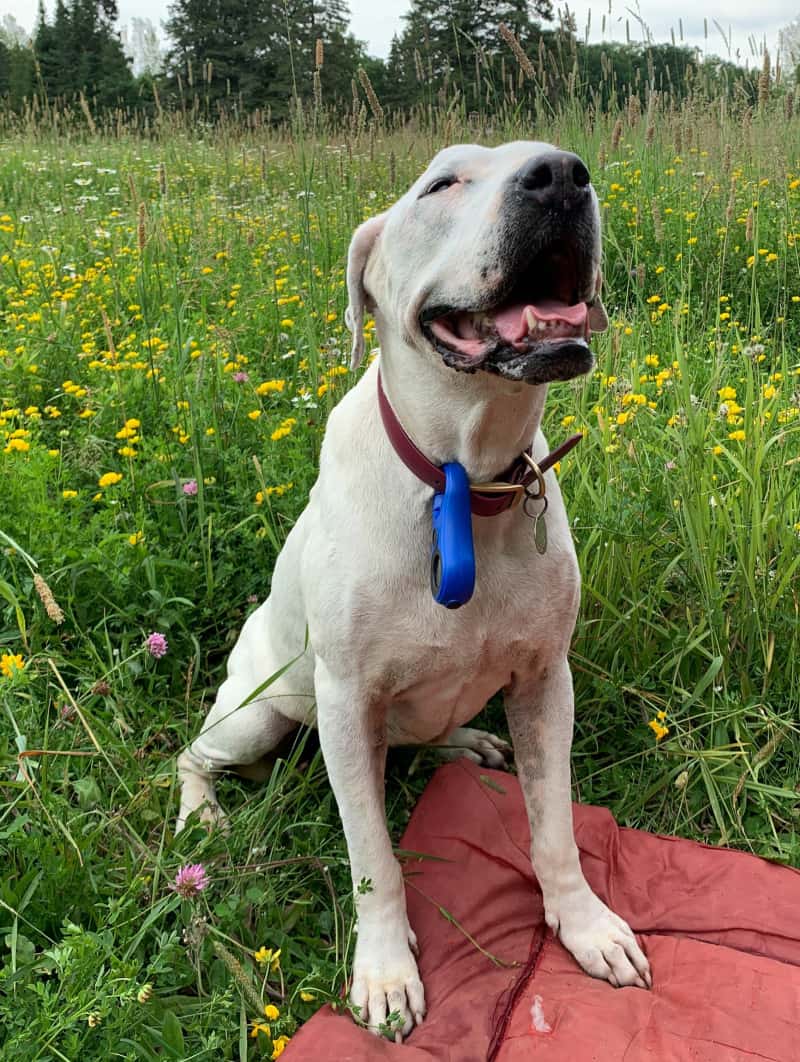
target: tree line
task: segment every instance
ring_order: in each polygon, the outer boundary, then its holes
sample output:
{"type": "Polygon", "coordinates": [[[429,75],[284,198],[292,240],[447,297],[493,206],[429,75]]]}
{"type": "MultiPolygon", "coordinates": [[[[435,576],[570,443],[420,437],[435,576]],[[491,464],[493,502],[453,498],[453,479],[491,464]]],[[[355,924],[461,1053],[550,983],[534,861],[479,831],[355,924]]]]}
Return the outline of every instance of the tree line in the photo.
{"type": "Polygon", "coordinates": [[[689,48],[670,45],[587,44],[579,39],[574,23],[554,22],[551,0],[414,0],[386,60],[371,57],[350,30],[346,0],[171,0],[166,28],[172,42],[162,71],[135,75],[117,30],[117,0],[58,0],[49,18],[40,0],[36,28],[30,42],[0,37],[0,97],[6,107],[19,112],[35,98],[41,104],[81,102],[92,110],[200,107],[209,119],[232,110],[241,115],[257,111],[273,122],[287,118],[293,100],[345,111],[365,85],[384,111],[408,112],[416,107],[457,102],[465,112],[492,113],[504,100],[523,104],[538,96],[555,105],[570,97],[605,108],[638,96],[643,102],[652,90],[680,99],[699,87],[711,95],[738,96],[751,104],[757,97],[757,74],[719,59],[700,60],[689,48]]]}

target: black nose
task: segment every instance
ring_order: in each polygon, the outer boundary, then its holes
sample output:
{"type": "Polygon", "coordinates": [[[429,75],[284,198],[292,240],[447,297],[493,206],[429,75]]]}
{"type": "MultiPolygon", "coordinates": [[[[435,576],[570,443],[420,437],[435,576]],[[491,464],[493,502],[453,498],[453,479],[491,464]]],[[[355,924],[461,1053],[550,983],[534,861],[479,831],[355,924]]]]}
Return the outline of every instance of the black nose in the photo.
{"type": "Polygon", "coordinates": [[[585,165],[577,155],[565,151],[555,150],[542,155],[538,155],[527,162],[516,174],[515,181],[525,197],[547,208],[568,211],[582,204],[589,196],[590,175],[585,165]]]}

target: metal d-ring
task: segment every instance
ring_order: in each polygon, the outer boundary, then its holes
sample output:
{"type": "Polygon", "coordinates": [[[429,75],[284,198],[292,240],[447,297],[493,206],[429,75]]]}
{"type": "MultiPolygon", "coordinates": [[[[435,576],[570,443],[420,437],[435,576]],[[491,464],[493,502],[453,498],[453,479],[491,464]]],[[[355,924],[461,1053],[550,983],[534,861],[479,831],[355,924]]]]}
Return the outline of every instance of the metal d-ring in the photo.
{"type": "Polygon", "coordinates": [[[525,488],[525,492],[528,499],[545,499],[546,486],[543,473],[539,466],[531,456],[523,451],[522,457],[536,477],[538,490],[535,494],[530,491],[528,487],[525,488]]]}
{"type": "Polygon", "coordinates": [[[527,493],[523,502],[523,510],[526,516],[536,521],[544,516],[548,508],[548,497],[541,495],[534,495],[527,493]],[[538,513],[533,513],[528,510],[529,503],[543,501],[543,509],[538,513]]]}

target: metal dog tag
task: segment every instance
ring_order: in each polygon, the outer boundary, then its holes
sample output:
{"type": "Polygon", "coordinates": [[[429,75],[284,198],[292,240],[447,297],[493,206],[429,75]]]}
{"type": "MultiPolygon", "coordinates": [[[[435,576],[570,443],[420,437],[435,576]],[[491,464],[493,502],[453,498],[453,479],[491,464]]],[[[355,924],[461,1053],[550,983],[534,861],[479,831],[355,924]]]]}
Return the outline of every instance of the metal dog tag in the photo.
{"type": "Polygon", "coordinates": [[[547,527],[543,512],[534,518],[534,543],[537,551],[540,555],[544,555],[546,551],[548,542],[547,527]]]}
{"type": "Polygon", "coordinates": [[[548,537],[545,516],[548,506],[548,500],[546,496],[541,498],[529,496],[525,500],[523,507],[526,515],[533,520],[533,528],[534,544],[537,551],[540,555],[544,555],[546,551],[548,542],[548,537]],[[543,502],[542,510],[537,513],[531,513],[528,506],[539,500],[543,502]]]}

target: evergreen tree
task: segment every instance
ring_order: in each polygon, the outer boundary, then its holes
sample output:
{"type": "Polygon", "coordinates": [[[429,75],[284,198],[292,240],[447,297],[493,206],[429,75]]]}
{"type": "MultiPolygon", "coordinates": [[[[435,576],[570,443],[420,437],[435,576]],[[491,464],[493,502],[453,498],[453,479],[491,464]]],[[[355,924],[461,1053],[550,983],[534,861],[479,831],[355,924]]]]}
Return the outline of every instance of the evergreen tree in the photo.
{"type": "Polygon", "coordinates": [[[537,19],[547,20],[552,17],[551,0],[437,0],[414,0],[409,13],[404,17],[405,27],[401,35],[393,40],[388,63],[389,81],[393,87],[391,103],[404,106],[421,99],[431,102],[440,93],[452,98],[454,89],[458,91],[467,110],[482,109],[498,76],[500,55],[508,56],[508,51],[498,32],[501,22],[510,27],[521,41],[527,41],[538,27],[537,19]]]}
{"type": "Polygon", "coordinates": [[[350,84],[364,58],[364,47],[348,31],[349,13],[345,0],[286,0],[286,17],[281,20],[279,40],[275,42],[275,74],[269,93],[274,111],[281,112],[280,103],[295,94],[306,101],[312,97],[317,39],[322,41],[323,64],[320,74],[323,99],[330,104],[351,98],[350,84]]]}
{"type": "Polygon", "coordinates": [[[168,65],[174,80],[179,74],[185,86],[212,103],[228,98],[241,99],[246,107],[260,106],[259,88],[271,74],[269,42],[276,36],[278,5],[268,0],[176,0],[170,5],[167,31],[175,44],[168,57],[168,65]]]}
{"type": "Polygon", "coordinates": [[[294,94],[305,100],[312,97],[317,39],[323,42],[324,61],[320,76],[324,97],[329,101],[349,95],[350,82],[363,55],[363,47],[348,32],[348,11],[344,0],[173,0],[166,29],[175,43],[168,60],[174,87],[179,73],[185,87],[191,70],[194,91],[214,104],[240,104],[246,109],[269,107],[275,118],[285,117],[294,94]]]}
{"type": "Polygon", "coordinates": [[[37,24],[34,40],[34,49],[42,82],[48,97],[54,98],[67,93],[71,86],[66,80],[66,33],[64,25],[65,10],[62,0],[58,0],[56,8],[56,25],[47,24],[43,0],[39,0],[37,24]]]}
{"type": "Polygon", "coordinates": [[[0,96],[7,96],[9,92],[10,74],[11,50],[1,38],[0,41],[0,96]]]}
{"type": "Polygon", "coordinates": [[[47,22],[43,4],[40,0],[38,22],[34,40],[34,50],[43,86],[49,98],[72,99],[81,92],[104,108],[132,98],[134,80],[115,27],[117,16],[116,0],[71,0],[68,8],[62,0],[57,0],[53,25],[47,22]]]}
{"type": "Polygon", "coordinates": [[[5,15],[0,23],[0,96],[15,110],[21,109],[24,100],[33,97],[35,86],[35,68],[29,36],[11,15],[5,15]]]}

